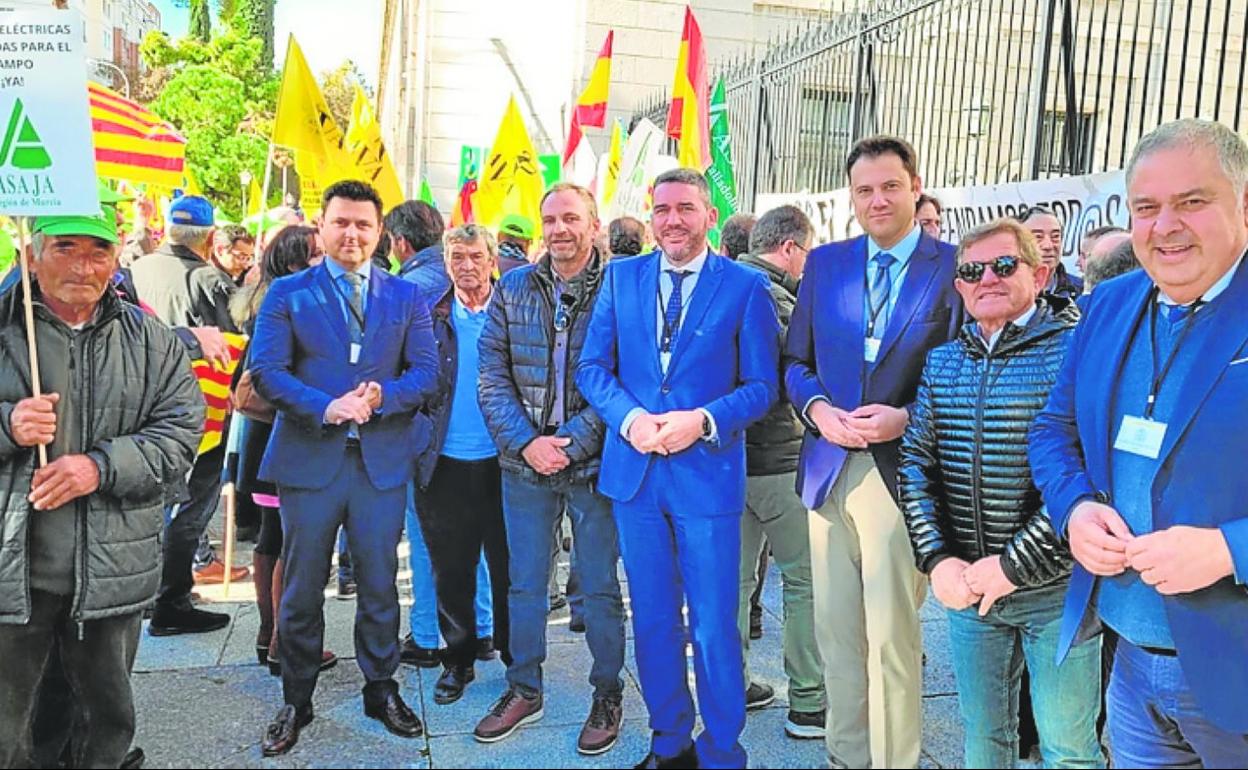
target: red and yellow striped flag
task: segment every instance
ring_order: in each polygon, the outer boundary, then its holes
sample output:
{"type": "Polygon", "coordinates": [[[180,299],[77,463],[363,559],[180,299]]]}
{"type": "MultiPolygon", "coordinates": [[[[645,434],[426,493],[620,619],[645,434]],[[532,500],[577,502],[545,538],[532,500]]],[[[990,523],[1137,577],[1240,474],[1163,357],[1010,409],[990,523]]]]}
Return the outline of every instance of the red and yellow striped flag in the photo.
{"type": "Polygon", "coordinates": [[[563,154],[562,165],[567,166],[582,138],[582,126],[603,127],[606,119],[613,40],[613,29],[608,34],[597,58],[588,83],[578,99],[572,116],[567,143],[563,154]]]}
{"type": "Polygon", "coordinates": [[[219,446],[223,438],[223,430],[230,403],[230,386],[247,340],[245,336],[229,333],[223,333],[230,350],[230,364],[223,368],[201,358],[192,362],[192,368],[204,395],[206,407],[206,415],[203,434],[198,451],[201,455],[219,446]]]}
{"type": "Polygon", "coordinates": [[[141,106],[100,84],[89,82],[89,109],[92,122],[97,172],[100,177],[148,183],[171,189],[183,187],[186,142],[172,126],[141,106]]]}
{"type": "Polygon", "coordinates": [[[667,126],[667,135],[679,140],[678,160],[681,166],[703,170],[710,164],[709,123],[709,82],[707,74],[706,54],[701,33],[691,8],[687,5],[667,126]]]}

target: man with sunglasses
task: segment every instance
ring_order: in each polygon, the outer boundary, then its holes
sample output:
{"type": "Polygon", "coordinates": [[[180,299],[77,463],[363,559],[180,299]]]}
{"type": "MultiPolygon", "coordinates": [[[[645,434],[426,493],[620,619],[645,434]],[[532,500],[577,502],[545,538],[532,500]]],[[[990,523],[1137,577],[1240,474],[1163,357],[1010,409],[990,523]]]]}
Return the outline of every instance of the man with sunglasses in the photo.
{"type": "Polygon", "coordinates": [[[548,190],[541,201],[541,221],[547,252],[536,263],[510,271],[499,281],[480,344],[480,404],[500,456],[503,506],[510,553],[511,662],[507,672],[508,689],[476,727],[474,735],[481,743],[502,740],[523,724],[535,721],[543,714],[542,665],[545,659],[552,537],[566,508],[572,522],[587,641],[594,660],[588,677],[594,689],[592,706],[577,743],[579,753],[596,756],[615,745],[621,728],[623,683],[620,677],[625,651],[622,599],[617,577],[619,549],[610,503],[597,489],[605,424],[579,391],[573,376],[582,351],[592,308],[602,282],[604,259],[593,244],[600,227],[595,199],[586,188],[562,182],[548,190]]]}
{"type": "Polygon", "coordinates": [[[916,220],[916,203],[923,190],[913,147],[899,137],[875,136],[860,140],[850,152],[846,166],[855,214],[866,235],[817,248],[810,254],[786,341],[784,360],[787,394],[806,426],[796,486],[809,510],[816,631],[829,695],[826,743],[832,766],[916,767],[920,743],[921,643],[918,609],[925,594],[925,583],[913,566],[905,524],[897,504],[897,453],[927,351],[956,337],[962,323],[961,301],[954,287],[954,249],[922,232],[916,220]]]}
{"type": "Polygon", "coordinates": [[[1042,293],[1050,273],[1029,230],[1013,219],[1000,219],[966,232],[959,245],[956,287],[971,318],[958,339],[935,348],[928,356],[901,449],[899,481],[904,513],[918,568],[931,578],[934,595],[947,610],[965,737],[966,767],[1014,768],[1018,759],[1017,705],[1025,660],[1045,767],[1104,767],[1095,727],[1100,704],[1100,643],[1096,639],[1077,646],[1060,669],[1055,662],[1064,596],[1073,560],[1046,514],[1031,477],[1027,456],[1028,427],[1047,399],[1080,315],[1072,299],[1042,293]]]}

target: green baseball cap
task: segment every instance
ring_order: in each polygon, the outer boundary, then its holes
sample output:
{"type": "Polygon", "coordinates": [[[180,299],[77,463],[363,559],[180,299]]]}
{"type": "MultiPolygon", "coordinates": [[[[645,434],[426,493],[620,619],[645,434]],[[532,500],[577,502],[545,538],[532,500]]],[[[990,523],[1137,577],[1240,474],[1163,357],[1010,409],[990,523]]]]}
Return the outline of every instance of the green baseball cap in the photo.
{"type": "Polygon", "coordinates": [[[509,214],[502,218],[499,228],[499,233],[532,241],[534,233],[534,226],[531,220],[524,216],[519,214],[509,214]]]}
{"type": "Polygon", "coordinates": [[[33,232],[42,234],[46,236],[71,235],[95,237],[113,244],[120,243],[117,233],[116,214],[112,206],[102,205],[99,214],[92,216],[81,215],[75,216],[47,216],[34,219],[33,232]]]}

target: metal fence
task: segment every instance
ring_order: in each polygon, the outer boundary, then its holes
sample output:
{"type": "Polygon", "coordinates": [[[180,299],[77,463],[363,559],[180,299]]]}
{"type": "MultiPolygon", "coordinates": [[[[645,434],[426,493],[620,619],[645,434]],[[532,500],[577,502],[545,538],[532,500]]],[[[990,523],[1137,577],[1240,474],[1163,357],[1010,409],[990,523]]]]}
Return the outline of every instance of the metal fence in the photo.
{"type": "MultiPolygon", "coordinates": [[[[832,190],[846,185],[843,161],[854,140],[881,131],[907,137],[917,149],[926,186],[986,184],[1121,169],[1137,139],[1157,124],[1179,117],[1213,117],[1239,130],[1248,121],[1243,96],[1248,33],[1248,0],[890,0],[870,3],[872,10],[849,14],[799,30],[758,58],[741,59],[716,68],[711,80],[724,78],[728,97],[733,156],[741,205],[749,209],[758,193],[832,190]]],[[[635,115],[665,125],[668,98],[662,93],[635,115]]]]}

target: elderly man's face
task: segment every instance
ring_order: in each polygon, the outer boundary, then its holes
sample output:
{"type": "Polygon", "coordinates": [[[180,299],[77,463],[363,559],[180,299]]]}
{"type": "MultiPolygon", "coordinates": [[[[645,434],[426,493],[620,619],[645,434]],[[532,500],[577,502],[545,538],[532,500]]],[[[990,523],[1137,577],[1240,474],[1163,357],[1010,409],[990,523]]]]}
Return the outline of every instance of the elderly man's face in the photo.
{"type": "Polygon", "coordinates": [[[1213,149],[1176,147],[1154,151],[1138,162],[1128,188],[1128,199],[1132,217],[1132,239],[1136,255],[1143,267],[1162,290],[1178,302],[1187,303],[1200,297],[1230,268],[1243,252],[1248,239],[1248,219],[1242,192],[1238,195],[1222,168],[1213,149]]]}
{"type": "Polygon", "coordinates": [[[496,258],[490,253],[483,237],[470,242],[452,242],[445,256],[449,275],[457,290],[467,294],[473,294],[485,290],[489,284],[496,265],[496,258]]]}
{"type": "Polygon", "coordinates": [[[967,248],[961,262],[977,262],[985,265],[982,279],[976,283],[957,278],[954,283],[970,315],[986,328],[998,328],[1022,315],[1035,302],[1040,292],[1047,283],[1050,272],[1048,266],[1044,264],[1034,268],[1023,261],[1018,244],[1011,233],[1004,232],[993,235],[967,248]],[[1013,256],[1019,265],[1013,274],[1004,278],[997,275],[990,266],[1000,256],[1013,256]]]}
{"type": "Polygon", "coordinates": [[[40,290],[44,296],[64,306],[79,308],[94,306],[109,288],[118,265],[115,245],[91,236],[68,235],[64,236],[48,236],[44,242],[42,250],[33,264],[33,270],[38,279],[40,290]]]}
{"type": "Polygon", "coordinates": [[[1062,250],[1062,229],[1060,221],[1054,215],[1046,213],[1037,213],[1028,218],[1024,224],[1032,233],[1037,242],[1043,262],[1052,270],[1056,268],[1060,261],[1062,250]]]}

